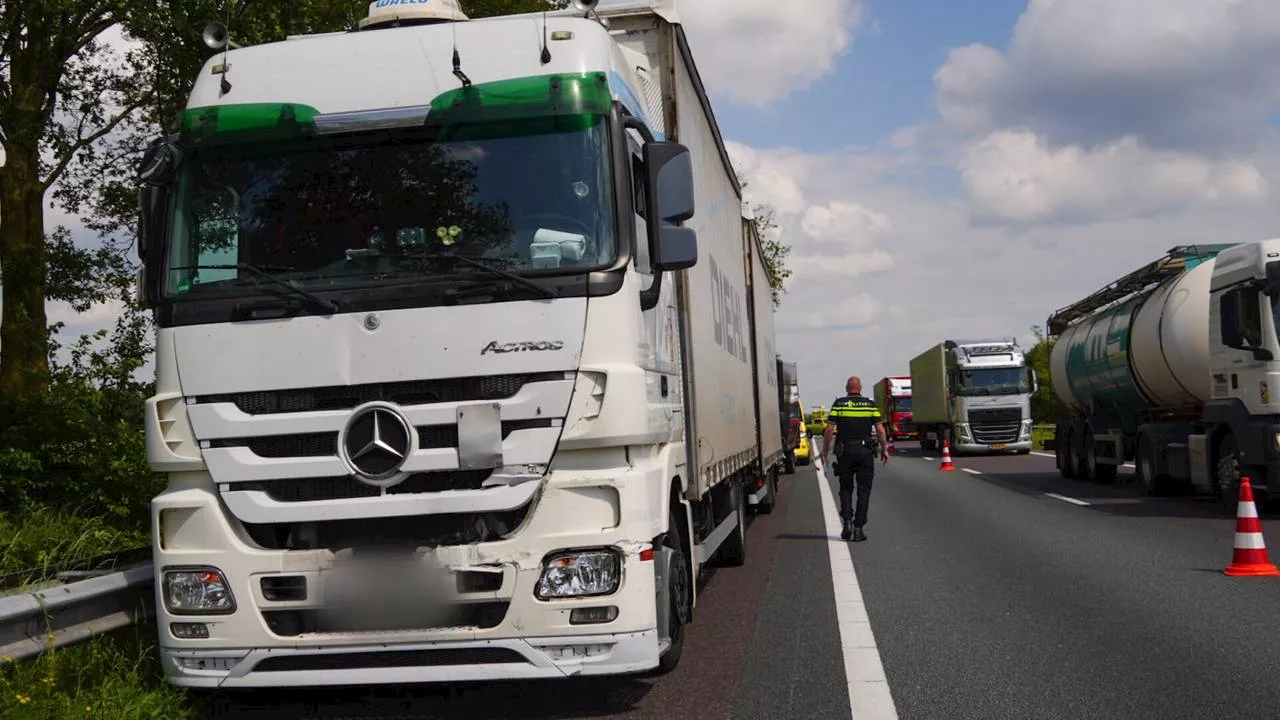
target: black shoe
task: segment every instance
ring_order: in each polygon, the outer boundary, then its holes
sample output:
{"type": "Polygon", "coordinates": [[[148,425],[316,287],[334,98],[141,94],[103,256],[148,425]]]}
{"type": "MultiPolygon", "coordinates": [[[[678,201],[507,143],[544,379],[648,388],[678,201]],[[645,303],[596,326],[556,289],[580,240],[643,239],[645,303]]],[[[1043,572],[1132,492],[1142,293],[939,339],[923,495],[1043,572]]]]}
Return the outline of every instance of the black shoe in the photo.
{"type": "Polygon", "coordinates": [[[853,542],[862,542],[867,540],[867,537],[861,527],[855,527],[853,531],[853,542]]]}
{"type": "Polygon", "coordinates": [[[843,528],[841,534],[841,540],[849,540],[853,532],[852,525],[850,521],[842,521],[843,528]]]}

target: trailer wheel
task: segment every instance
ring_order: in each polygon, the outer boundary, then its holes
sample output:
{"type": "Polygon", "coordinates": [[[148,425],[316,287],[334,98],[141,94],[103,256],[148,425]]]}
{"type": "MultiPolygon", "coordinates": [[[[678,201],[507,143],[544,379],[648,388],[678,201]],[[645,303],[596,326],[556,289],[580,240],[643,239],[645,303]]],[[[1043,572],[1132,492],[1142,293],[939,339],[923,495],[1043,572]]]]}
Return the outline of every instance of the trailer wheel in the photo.
{"type": "Polygon", "coordinates": [[[794,451],[789,450],[785,453],[784,462],[784,474],[790,475],[795,473],[796,466],[795,465],[794,451]]]}
{"type": "Polygon", "coordinates": [[[718,553],[718,557],[724,565],[731,567],[739,567],[745,564],[746,558],[745,536],[746,532],[746,503],[745,490],[740,482],[734,482],[730,494],[733,499],[734,506],[733,511],[737,517],[737,524],[735,528],[725,540],[718,553]]]}
{"type": "Polygon", "coordinates": [[[772,513],[776,504],[778,487],[775,469],[766,472],[766,499],[756,504],[756,509],[758,513],[767,515],[772,513]]]}

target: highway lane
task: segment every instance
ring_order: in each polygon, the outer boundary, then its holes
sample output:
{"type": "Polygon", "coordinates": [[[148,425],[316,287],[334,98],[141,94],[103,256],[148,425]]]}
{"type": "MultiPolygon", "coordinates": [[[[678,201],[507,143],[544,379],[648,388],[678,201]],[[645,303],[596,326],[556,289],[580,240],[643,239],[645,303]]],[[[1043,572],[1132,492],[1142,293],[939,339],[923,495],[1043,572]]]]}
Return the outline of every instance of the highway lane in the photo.
{"type": "MultiPolygon", "coordinates": [[[[852,546],[853,558],[899,716],[905,719],[1018,718],[1273,718],[1280,714],[1280,632],[1280,578],[1227,578],[1219,571],[1231,560],[1233,521],[1218,515],[1208,502],[1190,498],[1145,498],[1131,486],[1108,487],[1058,478],[1051,458],[1032,456],[956,458],[957,472],[939,472],[937,459],[922,460],[918,450],[903,446],[888,466],[879,466],[867,531],[870,541],[852,546]],[[1051,497],[1046,492],[1090,503],[1082,506],[1051,497]]],[[[1273,527],[1267,533],[1269,548],[1276,545],[1273,527]]]]}
{"type": "Polygon", "coordinates": [[[810,467],[799,467],[794,475],[782,477],[779,502],[773,513],[750,518],[747,565],[739,568],[714,568],[705,581],[680,666],[667,677],[648,679],[596,679],[484,685],[430,686],[352,691],[253,692],[234,695],[235,705],[209,708],[204,715],[219,718],[269,718],[273,720],[358,718],[365,720],[386,718],[458,720],[476,718],[614,718],[632,720],[784,720],[847,720],[852,714],[838,624],[827,532],[817,477],[810,467]]]}

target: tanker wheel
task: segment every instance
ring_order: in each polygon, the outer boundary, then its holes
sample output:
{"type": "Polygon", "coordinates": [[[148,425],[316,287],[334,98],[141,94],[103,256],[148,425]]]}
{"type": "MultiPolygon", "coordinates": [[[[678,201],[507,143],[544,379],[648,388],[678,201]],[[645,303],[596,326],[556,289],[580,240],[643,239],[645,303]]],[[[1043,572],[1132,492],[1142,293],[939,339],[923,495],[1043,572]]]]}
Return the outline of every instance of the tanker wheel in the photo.
{"type": "Polygon", "coordinates": [[[1065,479],[1070,479],[1076,477],[1075,455],[1073,451],[1073,443],[1074,437],[1068,430],[1055,435],[1063,439],[1061,443],[1055,442],[1055,459],[1061,476],[1065,479]]]}
{"type": "Polygon", "coordinates": [[[1240,467],[1237,443],[1233,435],[1224,436],[1218,447],[1217,458],[1214,468],[1214,480],[1212,492],[1223,511],[1233,516],[1236,514],[1240,484],[1240,467]]]}
{"type": "Polygon", "coordinates": [[[1085,431],[1083,438],[1077,443],[1073,443],[1073,458],[1076,471],[1075,476],[1080,479],[1089,481],[1093,480],[1091,460],[1092,452],[1090,443],[1092,436],[1091,432],[1085,431]]]}
{"type": "Polygon", "coordinates": [[[1147,495],[1156,496],[1163,494],[1166,488],[1168,477],[1158,473],[1153,445],[1148,435],[1143,435],[1138,438],[1135,461],[1136,478],[1147,495]]]}

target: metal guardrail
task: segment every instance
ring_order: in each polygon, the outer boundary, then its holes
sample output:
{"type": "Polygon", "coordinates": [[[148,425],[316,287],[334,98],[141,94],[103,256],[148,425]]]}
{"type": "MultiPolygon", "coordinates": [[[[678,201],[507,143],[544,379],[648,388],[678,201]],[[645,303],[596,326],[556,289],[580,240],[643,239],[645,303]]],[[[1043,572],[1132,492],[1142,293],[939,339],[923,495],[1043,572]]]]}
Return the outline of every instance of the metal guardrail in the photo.
{"type": "Polygon", "coordinates": [[[147,561],[152,555],[152,550],[150,545],[102,555],[87,559],[59,563],[47,566],[22,570],[0,575],[0,594],[8,590],[20,588],[53,579],[69,580],[77,576],[84,577],[94,576],[147,561]]]}
{"type": "Polygon", "coordinates": [[[0,597],[0,656],[18,659],[31,658],[52,647],[56,648],[74,644],[108,632],[149,620],[154,612],[152,561],[146,560],[117,571],[61,585],[0,597]]]}

